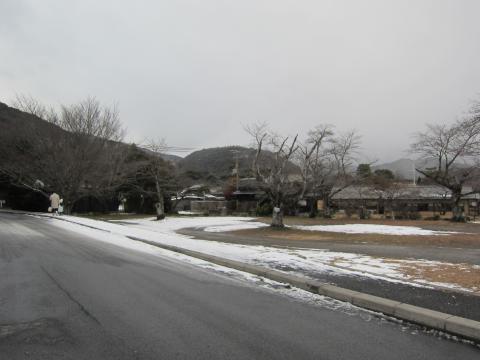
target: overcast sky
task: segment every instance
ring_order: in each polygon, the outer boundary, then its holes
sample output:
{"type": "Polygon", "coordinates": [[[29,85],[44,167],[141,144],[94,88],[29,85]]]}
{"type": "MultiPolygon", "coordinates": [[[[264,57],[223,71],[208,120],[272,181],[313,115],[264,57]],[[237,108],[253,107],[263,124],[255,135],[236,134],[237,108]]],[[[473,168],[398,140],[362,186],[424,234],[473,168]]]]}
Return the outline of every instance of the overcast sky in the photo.
{"type": "Polygon", "coordinates": [[[248,145],[249,140],[241,125],[265,120],[278,132],[287,134],[302,133],[320,123],[334,124],[339,130],[357,129],[362,136],[364,157],[386,161],[405,156],[413,132],[421,129],[425,123],[450,122],[467,110],[471,101],[480,97],[480,0],[370,0],[331,1],[313,0],[154,0],[117,1],[85,0],[0,0],[0,101],[9,103],[17,92],[29,94],[48,104],[72,103],[90,95],[107,104],[118,102],[122,119],[129,132],[128,141],[138,141],[147,138],[165,138],[170,145],[197,148],[235,144],[248,145]]]}

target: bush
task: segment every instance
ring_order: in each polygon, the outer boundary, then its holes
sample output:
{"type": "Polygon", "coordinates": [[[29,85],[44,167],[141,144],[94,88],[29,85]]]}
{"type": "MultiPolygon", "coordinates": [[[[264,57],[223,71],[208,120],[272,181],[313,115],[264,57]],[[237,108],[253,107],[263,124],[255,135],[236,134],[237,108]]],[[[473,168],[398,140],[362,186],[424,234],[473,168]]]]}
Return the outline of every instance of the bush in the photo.
{"type": "Polygon", "coordinates": [[[413,220],[421,220],[422,218],[420,213],[416,211],[412,211],[408,213],[408,219],[413,220]]]}
{"type": "Polygon", "coordinates": [[[257,216],[271,216],[273,211],[273,208],[270,203],[265,203],[257,205],[256,212],[257,216]]]}
{"type": "Polygon", "coordinates": [[[452,217],[451,221],[454,222],[461,222],[463,223],[468,221],[468,219],[463,215],[459,216],[456,216],[452,217]]]}
{"type": "Polygon", "coordinates": [[[366,219],[370,219],[371,215],[371,213],[368,209],[364,208],[360,208],[358,211],[359,220],[360,219],[364,220],[366,219]]]}
{"type": "Polygon", "coordinates": [[[397,220],[418,220],[422,219],[421,214],[417,211],[408,210],[404,210],[400,212],[399,212],[396,217],[397,220]]]}

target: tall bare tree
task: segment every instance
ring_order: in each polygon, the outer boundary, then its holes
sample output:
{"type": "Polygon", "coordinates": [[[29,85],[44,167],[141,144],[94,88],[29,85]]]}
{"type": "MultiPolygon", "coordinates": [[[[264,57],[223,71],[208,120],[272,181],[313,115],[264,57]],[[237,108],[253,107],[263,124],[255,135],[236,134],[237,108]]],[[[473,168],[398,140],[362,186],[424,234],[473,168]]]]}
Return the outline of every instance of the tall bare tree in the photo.
{"type": "Polygon", "coordinates": [[[360,137],[356,131],[352,130],[347,132],[342,132],[338,134],[333,133],[329,134],[324,148],[319,152],[315,154],[316,157],[313,162],[314,166],[312,173],[312,189],[314,204],[312,211],[313,216],[316,212],[316,202],[320,197],[323,201],[323,215],[329,217],[330,213],[331,200],[333,196],[349,186],[355,184],[357,179],[353,174],[353,166],[360,142],[360,137]]]}
{"type": "Polygon", "coordinates": [[[246,127],[246,131],[250,134],[253,140],[255,148],[255,155],[253,160],[252,169],[258,181],[263,184],[263,188],[272,203],[273,209],[271,226],[276,227],[284,227],[283,219],[285,203],[291,191],[292,183],[289,172],[290,168],[289,165],[295,154],[298,149],[297,135],[291,138],[287,136],[281,136],[272,132],[265,123],[259,123],[246,127]]]}
{"type": "Polygon", "coordinates": [[[325,168],[326,157],[328,153],[330,142],[334,133],[331,125],[320,125],[308,132],[307,140],[299,144],[299,149],[297,157],[297,161],[301,169],[302,183],[303,183],[302,190],[300,194],[300,198],[303,198],[308,189],[315,188],[319,177],[317,176],[320,170],[325,168]]]}
{"type": "MultiPolygon", "coordinates": [[[[178,193],[178,183],[176,168],[170,161],[164,159],[164,157],[172,148],[168,146],[164,140],[148,140],[142,146],[131,145],[135,149],[131,153],[132,156],[127,160],[127,166],[126,177],[121,192],[129,198],[138,198],[138,195],[142,200],[142,204],[150,204],[152,201],[156,212],[157,220],[161,220],[165,218],[166,214],[165,205],[165,198],[173,194],[178,193]]],[[[182,195],[177,195],[177,197],[182,197],[182,195]]]]}
{"type": "Polygon", "coordinates": [[[154,193],[156,198],[155,207],[157,216],[157,220],[161,220],[165,218],[165,209],[164,198],[165,192],[164,188],[168,170],[166,166],[166,163],[161,156],[169,150],[164,140],[150,140],[145,147],[151,154],[146,164],[141,168],[139,170],[154,183],[154,193]]]}
{"type": "Polygon", "coordinates": [[[312,205],[310,211],[310,215],[315,217],[317,209],[316,206],[322,188],[328,175],[332,174],[332,162],[330,151],[334,133],[331,125],[319,125],[314,130],[309,131],[307,139],[299,145],[299,150],[296,159],[301,170],[302,184],[302,190],[298,198],[302,200],[309,191],[312,196],[312,205]]]}
{"type": "MultiPolygon", "coordinates": [[[[465,117],[450,124],[428,124],[426,131],[417,133],[415,142],[411,144],[411,151],[425,158],[435,160],[437,166],[430,168],[416,168],[418,172],[434,182],[449,189],[451,193],[453,220],[463,220],[463,210],[460,204],[462,197],[469,194],[464,193],[464,185],[478,178],[480,166],[478,158],[480,154],[480,102],[476,102],[472,107],[470,111],[465,117]]],[[[479,189],[475,187],[471,193],[476,193],[479,189]]]]}

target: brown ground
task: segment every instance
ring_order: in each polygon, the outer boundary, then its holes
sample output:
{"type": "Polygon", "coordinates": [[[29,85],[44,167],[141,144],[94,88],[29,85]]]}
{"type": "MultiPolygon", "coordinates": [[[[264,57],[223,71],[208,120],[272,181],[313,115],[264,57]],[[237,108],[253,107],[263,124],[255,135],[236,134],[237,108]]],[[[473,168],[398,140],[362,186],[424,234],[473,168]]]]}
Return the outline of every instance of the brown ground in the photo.
{"type": "MultiPolygon", "coordinates": [[[[418,261],[401,260],[388,258],[382,258],[382,263],[389,264],[400,265],[399,271],[413,281],[422,280],[442,284],[453,284],[471,290],[475,293],[480,295],[480,267],[469,264],[458,264],[431,262],[425,263],[418,261]]],[[[329,262],[329,265],[342,267],[345,260],[342,258],[335,258],[329,262]]]]}
{"type": "MultiPolygon", "coordinates": [[[[293,240],[357,243],[382,244],[383,245],[410,245],[454,247],[463,247],[480,248],[480,224],[466,223],[454,223],[447,221],[403,220],[398,221],[386,220],[359,220],[337,219],[317,219],[289,217],[284,220],[287,225],[319,225],[356,224],[360,223],[367,224],[376,224],[400,226],[414,226],[432,230],[461,232],[460,234],[425,236],[370,234],[350,234],[329,232],[311,231],[305,231],[293,229],[278,230],[270,228],[239,230],[232,233],[238,235],[255,236],[293,240]]],[[[259,218],[258,220],[269,224],[270,218],[259,218]]]]}
{"type": "Polygon", "coordinates": [[[401,269],[402,272],[413,280],[419,280],[421,279],[433,282],[454,284],[474,291],[475,293],[480,294],[480,267],[467,264],[442,264],[433,266],[426,264],[402,264],[401,269]]]}

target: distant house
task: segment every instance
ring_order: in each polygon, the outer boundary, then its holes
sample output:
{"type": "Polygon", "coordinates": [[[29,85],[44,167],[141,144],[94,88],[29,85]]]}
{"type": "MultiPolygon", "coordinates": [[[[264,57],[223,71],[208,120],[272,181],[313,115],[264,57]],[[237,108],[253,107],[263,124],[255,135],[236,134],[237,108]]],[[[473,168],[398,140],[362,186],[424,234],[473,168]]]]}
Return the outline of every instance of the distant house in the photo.
{"type": "MultiPolygon", "coordinates": [[[[350,186],[338,192],[332,197],[332,201],[335,208],[347,212],[354,212],[358,209],[362,208],[378,214],[384,214],[390,212],[413,212],[422,213],[423,216],[428,216],[441,215],[451,211],[451,192],[447,188],[436,185],[418,185],[399,183],[392,186],[386,189],[378,189],[371,186],[350,186]]],[[[463,191],[466,195],[461,199],[461,205],[464,209],[465,216],[477,216],[479,212],[480,194],[467,194],[472,191],[472,187],[464,187],[463,191]]]]}
{"type": "Polygon", "coordinates": [[[172,197],[171,200],[175,211],[188,211],[200,213],[210,213],[221,212],[223,208],[226,208],[225,197],[221,194],[218,193],[218,189],[211,189],[207,186],[202,184],[197,184],[183,190],[177,195],[172,197]]]}
{"type": "Polygon", "coordinates": [[[241,213],[252,213],[256,212],[257,207],[260,201],[265,198],[265,193],[262,189],[261,183],[255,178],[240,178],[239,181],[238,188],[231,194],[230,199],[232,201],[230,205],[230,210],[241,213]]]}

